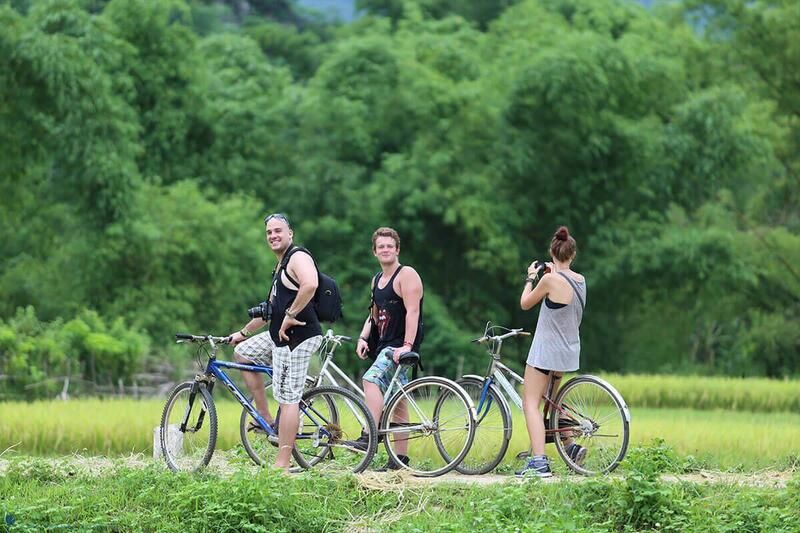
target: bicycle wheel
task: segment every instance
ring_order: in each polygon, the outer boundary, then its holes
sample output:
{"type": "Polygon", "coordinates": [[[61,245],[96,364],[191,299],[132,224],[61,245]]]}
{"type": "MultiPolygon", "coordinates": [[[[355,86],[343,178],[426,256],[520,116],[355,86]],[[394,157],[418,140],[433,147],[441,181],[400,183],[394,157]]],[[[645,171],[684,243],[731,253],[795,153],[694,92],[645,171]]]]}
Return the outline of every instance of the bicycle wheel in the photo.
{"type": "Polygon", "coordinates": [[[481,475],[493,471],[500,463],[506,454],[512,433],[512,416],[508,405],[501,393],[494,384],[490,384],[486,388],[486,378],[468,376],[457,381],[471,399],[476,409],[476,423],[475,436],[471,447],[467,455],[455,468],[460,473],[468,475],[481,475]]]}
{"type": "Polygon", "coordinates": [[[593,376],[579,376],[570,380],[560,389],[550,416],[550,430],[562,437],[554,436],[554,443],[559,454],[571,470],[584,475],[595,475],[610,472],[616,468],[625,455],[629,439],[629,415],[627,406],[617,391],[606,382],[593,376]],[[571,457],[567,450],[568,445],[573,442],[587,449],[582,461],[577,461],[571,457]]]}
{"type": "Polygon", "coordinates": [[[363,400],[351,391],[336,386],[322,386],[306,391],[300,404],[300,428],[293,451],[293,455],[298,465],[305,469],[313,467],[326,471],[350,471],[356,473],[364,471],[369,465],[376,451],[378,439],[377,427],[363,400]]]}
{"type": "Polygon", "coordinates": [[[468,453],[474,437],[475,429],[474,412],[467,395],[455,382],[444,378],[428,377],[412,381],[393,395],[386,406],[382,417],[380,433],[384,435],[384,443],[390,459],[419,477],[435,477],[452,470],[468,453]],[[408,464],[400,460],[399,455],[408,456],[408,464]]]}
{"type": "Polygon", "coordinates": [[[169,468],[174,471],[198,471],[208,464],[214,451],[217,435],[217,416],[213,399],[205,384],[190,381],[179,384],[170,394],[163,411],[160,427],[160,442],[163,455],[169,468]]]}
{"type": "MultiPolygon", "coordinates": [[[[240,418],[240,437],[245,450],[253,462],[259,466],[269,466],[273,464],[278,450],[278,443],[277,436],[270,436],[261,429],[253,426],[256,422],[247,409],[243,408],[240,418]]],[[[266,395],[269,403],[275,413],[275,420],[274,429],[277,430],[280,414],[279,405],[272,395],[272,381],[270,376],[265,374],[264,378],[266,395]]],[[[314,379],[306,377],[306,390],[314,384],[314,379]]],[[[253,398],[249,397],[248,402],[253,405],[253,398]]]]}

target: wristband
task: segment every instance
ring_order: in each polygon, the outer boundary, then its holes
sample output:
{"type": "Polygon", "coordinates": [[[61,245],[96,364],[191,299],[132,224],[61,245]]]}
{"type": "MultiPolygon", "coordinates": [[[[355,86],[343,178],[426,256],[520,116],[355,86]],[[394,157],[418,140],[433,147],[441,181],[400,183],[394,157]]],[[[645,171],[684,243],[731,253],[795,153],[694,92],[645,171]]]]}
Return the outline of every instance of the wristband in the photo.
{"type": "Polygon", "coordinates": [[[288,309],[285,311],[285,315],[289,317],[289,318],[296,319],[297,313],[293,313],[289,310],[288,309]]]}
{"type": "Polygon", "coordinates": [[[238,332],[242,335],[242,336],[246,338],[250,336],[250,331],[245,328],[244,328],[238,332]]]}
{"type": "Polygon", "coordinates": [[[536,283],[536,279],[528,277],[525,281],[526,283],[530,282],[533,285],[537,284],[536,283]]]}
{"type": "Polygon", "coordinates": [[[360,336],[359,335],[359,339],[365,341],[363,342],[369,343],[368,339],[364,338],[366,337],[360,336]]]}
{"type": "Polygon", "coordinates": [[[406,346],[413,347],[413,342],[404,341],[403,346],[406,346]]]}

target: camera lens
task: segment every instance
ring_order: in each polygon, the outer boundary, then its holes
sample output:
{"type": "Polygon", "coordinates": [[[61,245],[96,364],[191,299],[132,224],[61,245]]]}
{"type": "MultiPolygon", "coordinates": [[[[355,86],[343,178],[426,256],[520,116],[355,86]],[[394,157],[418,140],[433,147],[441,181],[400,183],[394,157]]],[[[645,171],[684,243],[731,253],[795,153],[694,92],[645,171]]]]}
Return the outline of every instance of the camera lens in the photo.
{"type": "Polygon", "coordinates": [[[261,318],[268,321],[271,317],[271,308],[270,303],[266,301],[259,304],[259,305],[248,309],[248,314],[250,318],[261,318]]]}

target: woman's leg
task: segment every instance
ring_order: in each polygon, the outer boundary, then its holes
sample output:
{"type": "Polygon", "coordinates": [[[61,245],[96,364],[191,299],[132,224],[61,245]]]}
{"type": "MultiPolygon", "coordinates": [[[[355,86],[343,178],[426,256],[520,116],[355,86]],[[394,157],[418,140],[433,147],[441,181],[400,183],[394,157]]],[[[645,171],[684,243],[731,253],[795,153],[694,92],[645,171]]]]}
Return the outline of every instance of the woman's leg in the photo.
{"type": "Polygon", "coordinates": [[[523,408],[530,440],[532,453],[534,455],[545,455],[545,431],[543,418],[540,406],[542,397],[546,393],[550,378],[550,376],[543,373],[526,364],[524,377],[523,408]]]}
{"type": "MultiPolygon", "coordinates": [[[[554,372],[551,373],[553,384],[550,400],[554,403],[558,394],[563,374],[554,372]]],[[[561,438],[564,443],[565,447],[573,443],[573,440],[571,436],[563,437],[563,434],[557,434],[562,436],[561,438]]]]}

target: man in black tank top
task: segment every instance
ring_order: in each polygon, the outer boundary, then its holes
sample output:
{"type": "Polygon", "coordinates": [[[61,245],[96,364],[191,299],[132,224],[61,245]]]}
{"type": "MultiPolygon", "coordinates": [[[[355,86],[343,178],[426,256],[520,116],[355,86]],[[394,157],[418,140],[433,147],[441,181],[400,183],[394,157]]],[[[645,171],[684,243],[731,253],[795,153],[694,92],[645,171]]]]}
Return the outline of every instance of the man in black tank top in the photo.
{"type": "MultiPolygon", "coordinates": [[[[323,341],[321,328],[312,300],[318,284],[318,274],[313,258],[306,250],[296,249],[293,243],[293,231],[286,216],[281,214],[275,214],[265,217],[265,228],[267,243],[276,256],[277,262],[268,299],[271,305],[272,313],[269,331],[250,337],[251,333],[264,326],[267,322],[262,318],[254,318],[241,330],[230,335],[230,342],[236,345],[235,357],[238,362],[259,364],[273,367],[273,395],[282,407],[278,431],[279,447],[274,466],[288,471],[291,454],[299,422],[299,406],[311,357],[323,341]]],[[[268,422],[273,423],[265,395],[262,374],[243,371],[243,376],[259,412],[268,422]]]]}
{"type": "MultiPolygon", "coordinates": [[[[373,253],[380,263],[381,271],[373,279],[370,312],[361,331],[356,350],[358,356],[365,360],[370,354],[376,359],[363,376],[363,384],[367,405],[375,419],[379,422],[383,407],[383,396],[397,368],[397,362],[401,354],[411,351],[418,352],[423,338],[422,308],[423,300],[423,286],[421,278],[413,268],[399,263],[400,237],[394,229],[383,227],[375,231],[372,238],[373,253]],[[373,354],[368,353],[368,339],[372,333],[378,337],[377,346],[373,354]]],[[[401,460],[407,463],[409,458],[405,455],[407,444],[399,441],[397,447],[401,460]]],[[[402,384],[408,383],[408,368],[404,368],[399,377],[402,384]]],[[[400,407],[397,417],[402,418],[405,411],[400,407]]],[[[396,469],[399,465],[389,464],[385,468],[396,469]]]]}

